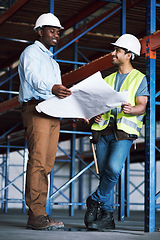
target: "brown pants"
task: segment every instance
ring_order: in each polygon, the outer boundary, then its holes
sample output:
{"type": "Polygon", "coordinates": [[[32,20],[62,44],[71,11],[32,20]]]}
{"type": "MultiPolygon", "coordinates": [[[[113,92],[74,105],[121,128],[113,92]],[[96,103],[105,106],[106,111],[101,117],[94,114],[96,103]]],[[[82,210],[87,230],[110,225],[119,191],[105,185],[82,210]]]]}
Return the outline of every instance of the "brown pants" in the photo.
{"type": "Polygon", "coordinates": [[[42,113],[38,113],[35,108],[35,105],[27,105],[22,107],[22,117],[23,123],[26,133],[28,144],[29,157],[27,165],[26,183],[26,187],[25,196],[26,203],[29,208],[28,214],[37,216],[40,215],[47,215],[45,209],[47,197],[48,189],[48,175],[51,171],[53,167],[55,159],[59,137],[60,125],[60,120],[57,118],[50,117],[42,113]]]}

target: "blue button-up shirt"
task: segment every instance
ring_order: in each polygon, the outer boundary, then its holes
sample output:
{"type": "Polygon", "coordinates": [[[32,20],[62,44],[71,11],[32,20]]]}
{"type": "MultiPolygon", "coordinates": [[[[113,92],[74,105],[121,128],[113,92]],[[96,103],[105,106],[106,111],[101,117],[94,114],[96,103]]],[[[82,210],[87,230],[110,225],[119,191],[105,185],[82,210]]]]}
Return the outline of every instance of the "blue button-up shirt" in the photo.
{"type": "Polygon", "coordinates": [[[53,56],[52,52],[47,49],[41,42],[37,41],[36,41],[31,45],[29,46],[21,53],[18,69],[20,80],[19,97],[19,101],[22,105],[22,102],[27,102],[32,99],[43,100],[45,100],[53,96],[52,92],[52,88],[54,84],[62,84],[61,81],[61,75],[59,65],[56,61],[52,58],[53,56]]]}

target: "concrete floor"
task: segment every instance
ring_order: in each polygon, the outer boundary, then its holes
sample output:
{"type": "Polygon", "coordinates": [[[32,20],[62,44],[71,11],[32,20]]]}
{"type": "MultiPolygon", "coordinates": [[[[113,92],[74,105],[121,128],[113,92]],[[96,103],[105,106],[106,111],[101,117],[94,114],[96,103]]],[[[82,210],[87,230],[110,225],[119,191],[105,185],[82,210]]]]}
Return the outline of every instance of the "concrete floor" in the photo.
{"type": "Polygon", "coordinates": [[[139,240],[144,239],[146,240],[151,239],[156,240],[160,240],[160,212],[156,212],[156,232],[152,233],[144,233],[144,213],[139,211],[138,212],[132,211],[129,218],[125,218],[124,222],[117,221],[117,215],[115,212],[115,217],[116,229],[111,231],[102,232],[94,231],[88,231],[85,226],[83,220],[84,215],[85,211],[80,211],[76,210],[74,216],[70,217],[68,214],[68,210],[54,210],[54,214],[51,216],[56,220],[60,220],[64,222],[65,226],[64,230],[54,231],[44,231],[26,230],[27,214],[22,214],[20,209],[9,209],[7,214],[4,214],[0,209],[0,240],[40,240],[44,239],[49,240],[66,240],[101,240],[103,239],[108,240],[112,239],[113,240],[132,240],[136,239],[139,240]]]}

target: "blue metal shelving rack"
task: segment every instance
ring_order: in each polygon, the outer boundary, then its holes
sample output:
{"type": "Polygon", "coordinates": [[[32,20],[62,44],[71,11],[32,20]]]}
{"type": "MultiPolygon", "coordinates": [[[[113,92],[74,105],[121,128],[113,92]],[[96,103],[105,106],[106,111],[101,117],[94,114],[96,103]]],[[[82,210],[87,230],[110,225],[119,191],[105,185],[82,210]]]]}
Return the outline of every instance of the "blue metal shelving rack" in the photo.
{"type": "MultiPolygon", "coordinates": [[[[156,188],[156,170],[155,153],[156,127],[156,121],[155,117],[156,109],[156,51],[151,51],[150,46],[150,38],[148,38],[146,42],[146,75],[148,79],[149,90],[150,92],[150,96],[147,107],[146,122],[146,140],[145,173],[145,232],[151,232],[155,231],[155,220],[156,188]]],[[[146,36],[152,35],[156,30],[156,7],[158,7],[155,0],[146,0],[146,36]]]]}
{"type": "MultiPolygon", "coordinates": [[[[160,95],[160,93],[156,93],[156,51],[154,52],[150,50],[150,40],[149,36],[153,34],[156,30],[156,8],[160,7],[160,4],[156,4],[156,0],[146,0],[146,26],[147,30],[146,35],[148,38],[146,42],[146,73],[148,80],[150,95],[147,107],[146,122],[146,134],[145,138],[146,142],[145,145],[146,149],[145,162],[145,232],[151,232],[155,231],[155,214],[156,208],[160,208],[159,204],[156,205],[156,200],[160,197],[160,193],[156,194],[155,185],[156,166],[155,165],[155,151],[156,147],[155,143],[156,137],[155,115],[156,109],[156,105],[160,105],[156,100],[156,97],[160,95]]],[[[113,14],[120,10],[121,10],[122,15],[121,19],[122,33],[126,33],[126,0],[118,1],[107,1],[109,2],[120,3],[120,6],[113,12],[110,15],[106,16],[77,36],[58,50],[55,50],[54,55],[57,59],[57,54],[69,46],[74,43],[74,61],[70,61],[55,59],[59,62],[66,62],[74,64],[74,69],[76,69],[78,65],[84,65],[89,61],[84,57],[84,62],[78,62],[78,54],[81,54],[80,50],[83,46],[79,47],[77,40],[99,24],[108,19],[113,14]]],[[[53,203],[52,198],[65,187],[70,184],[70,197],[69,201],[70,209],[70,215],[73,216],[74,212],[74,195],[74,180],[81,176],[87,169],[95,163],[93,162],[84,168],[80,167],[79,173],[75,176],[75,156],[76,158],[75,144],[76,134],[80,134],[73,128],[72,135],[71,160],[70,158],[71,170],[71,178],[65,185],[53,192],[53,182],[51,181],[50,196],[48,203],[48,211],[51,211],[52,205],[53,203]]],[[[120,182],[121,190],[119,196],[120,200],[119,215],[119,220],[123,221],[125,216],[129,216],[129,156],[128,158],[121,175],[120,182]]],[[[7,213],[8,203],[8,187],[14,182],[9,182],[9,164],[8,160],[10,152],[9,150],[11,146],[8,139],[8,146],[0,146],[6,148],[6,158],[4,155],[2,165],[1,163],[3,183],[5,179],[5,187],[0,190],[0,192],[3,192],[1,202],[3,208],[7,213]]],[[[7,80],[2,80],[0,86],[7,81],[11,82],[10,83],[9,91],[3,91],[9,94],[9,98],[11,98],[13,94],[17,94],[17,92],[12,91],[12,79],[15,74],[11,75],[12,68],[10,71],[9,76],[7,80]]],[[[80,189],[80,196],[79,194],[80,201],[79,205],[85,205],[82,201],[82,188],[83,184],[81,182],[80,189]]],[[[54,13],[54,0],[50,0],[50,12],[54,13]]],[[[24,191],[24,186],[22,192],[22,196],[23,212],[25,212],[24,191]]],[[[21,147],[24,149],[23,164],[26,160],[26,145],[21,147]]],[[[52,171],[51,178],[53,178],[54,173],[52,171]]],[[[6,136],[10,133],[7,131],[6,136]]],[[[21,174],[25,175],[25,171],[21,174]]],[[[79,26],[77,25],[75,29],[79,26]]]]}

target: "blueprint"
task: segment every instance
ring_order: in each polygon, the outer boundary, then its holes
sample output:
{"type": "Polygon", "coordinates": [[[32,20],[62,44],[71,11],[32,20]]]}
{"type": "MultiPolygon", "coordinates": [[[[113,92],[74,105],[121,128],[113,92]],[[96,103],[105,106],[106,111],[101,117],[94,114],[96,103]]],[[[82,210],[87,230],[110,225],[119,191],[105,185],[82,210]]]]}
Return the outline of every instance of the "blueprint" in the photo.
{"type": "Polygon", "coordinates": [[[73,94],[63,99],[61,99],[55,96],[51,97],[51,98],[40,103],[36,107],[37,112],[42,112],[50,116],[61,118],[83,118],[90,119],[95,116],[113,109],[116,107],[120,106],[124,103],[128,102],[128,91],[121,92],[117,92],[111,87],[106,83],[102,77],[101,73],[99,71],[85,79],[79,83],[70,88],[73,94]]]}

